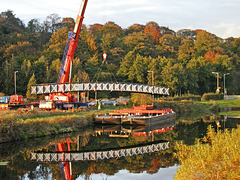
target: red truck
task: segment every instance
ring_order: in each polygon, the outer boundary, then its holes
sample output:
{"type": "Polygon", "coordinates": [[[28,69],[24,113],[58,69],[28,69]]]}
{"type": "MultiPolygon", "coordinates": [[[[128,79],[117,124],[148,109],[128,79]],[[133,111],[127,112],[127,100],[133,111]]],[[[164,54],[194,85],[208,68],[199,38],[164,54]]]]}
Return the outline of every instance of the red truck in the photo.
{"type": "Polygon", "coordinates": [[[12,95],[9,97],[10,96],[5,96],[8,98],[2,97],[1,98],[1,99],[5,99],[3,103],[3,101],[0,101],[0,109],[13,109],[24,108],[32,106],[37,106],[40,104],[37,102],[25,104],[24,101],[24,99],[22,95],[12,95]]]}
{"type": "Polygon", "coordinates": [[[16,109],[20,107],[24,107],[25,106],[24,103],[24,99],[22,95],[11,95],[10,98],[5,98],[5,102],[1,103],[0,105],[0,109],[16,109]]]}

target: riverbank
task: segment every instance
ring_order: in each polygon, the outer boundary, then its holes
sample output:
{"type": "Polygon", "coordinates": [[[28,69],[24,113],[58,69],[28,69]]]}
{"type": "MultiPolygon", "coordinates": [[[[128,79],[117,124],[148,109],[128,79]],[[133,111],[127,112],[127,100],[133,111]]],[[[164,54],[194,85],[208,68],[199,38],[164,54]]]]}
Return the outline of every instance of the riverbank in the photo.
{"type": "Polygon", "coordinates": [[[97,111],[85,111],[75,112],[73,111],[65,112],[57,110],[55,111],[41,111],[37,109],[31,110],[27,110],[23,109],[2,111],[0,113],[1,117],[0,124],[0,143],[12,141],[25,140],[30,138],[39,137],[50,135],[60,134],[64,133],[77,131],[79,128],[83,128],[92,124],[93,120],[94,113],[97,111]]]}

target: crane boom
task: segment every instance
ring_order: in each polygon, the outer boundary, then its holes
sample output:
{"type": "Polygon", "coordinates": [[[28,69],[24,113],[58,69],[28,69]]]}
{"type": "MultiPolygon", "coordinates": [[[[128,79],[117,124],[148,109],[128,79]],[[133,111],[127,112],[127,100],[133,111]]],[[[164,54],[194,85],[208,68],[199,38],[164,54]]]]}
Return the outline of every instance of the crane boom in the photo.
{"type": "Polygon", "coordinates": [[[84,15],[88,0],[82,0],[80,8],[75,24],[73,31],[70,31],[68,35],[68,40],[65,48],[61,66],[59,73],[58,79],[58,83],[67,83],[67,82],[71,83],[71,77],[69,77],[69,74],[71,70],[71,66],[73,61],[75,52],[77,45],[79,34],[82,26],[83,18],[84,20],[84,15]]]}
{"type": "MultiPolygon", "coordinates": [[[[74,56],[77,45],[79,35],[82,25],[84,17],[84,15],[88,0],[82,0],[80,8],[74,27],[73,31],[69,31],[68,35],[68,39],[65,47],[64,54],[62,60],[61,67],[59,73],[58,79],[58,83],[71,83],[71,69],[74,56]]],[[[77,99],[75,95],[68,93],[61,92],[59,93],[50,93],[49,96],[45,96],[45,101],[40,101],[39,106],[42,109],[50,109],[59,108],[61,109],[66,108],[70,108],[83,106],[87,106],[87,103],[76,102],[77,99]]]]}

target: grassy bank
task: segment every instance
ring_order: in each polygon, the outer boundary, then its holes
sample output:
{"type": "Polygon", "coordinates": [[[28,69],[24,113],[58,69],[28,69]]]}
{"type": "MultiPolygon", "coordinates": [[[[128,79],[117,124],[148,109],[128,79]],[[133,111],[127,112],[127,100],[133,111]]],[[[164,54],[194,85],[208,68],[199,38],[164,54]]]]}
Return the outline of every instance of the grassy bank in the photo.
{"type": "Polygon", "coordinates": [[[32,111],[31,110],[27,111],[25,110],[19,109],[17,110],[1,111],[0,113],[1,117],[0,122],[0,143],[5,142],[11,141],[22,140],[34,137],[39,137],[46,136],[52,134],[57,134],[76,131],[80,128],[86,127],[92,123],[93,116],[96,111],[72,112],[64,112],[56,110],[57,111],[52,111],[48,112],[44,111],[40,111],[36,109],[32,111]]]}
{"type": "Polygon", "coordinates": [[[214,100],[206,101],[199,101],[200,104],[205,104],[207,105],[211,104],[215,105],[219,105],[220,108],[224,108],[235,107],[240,107],[240,99],[229,99],[227,100],[220,100],[212,101],[214,100]]]}
{"type": "Polygon", "coordinates": [[[181,142],[176,144],[177,156],[181,163],[181,168],[177,172],[175,179],[179,180],[186,179],[233,179],[240,179],[240,171],[239,167],[240,163],[240,150],[239,152],[240,144],[240,138],[239,140],[240,132],[240,128],[232,129],[231,132],[227,130],[224,132],[220,131],[216,133],[210,125],[208,128],[207,136],[202,139],[197,139],[195,146],[187,146],[181,142]]]}
{"type": "Polygon", "coordinates": [[[170,108],[174,110],[178,115],[181,115],[188,114],[188,116],[205,116],[213,113],[217,113],[219,108],[219,106],[217,105],[208,104],[204,104],[198,103],[200,101],[160,101],[155,104],[155,106],[158,108],[170,108]]]}

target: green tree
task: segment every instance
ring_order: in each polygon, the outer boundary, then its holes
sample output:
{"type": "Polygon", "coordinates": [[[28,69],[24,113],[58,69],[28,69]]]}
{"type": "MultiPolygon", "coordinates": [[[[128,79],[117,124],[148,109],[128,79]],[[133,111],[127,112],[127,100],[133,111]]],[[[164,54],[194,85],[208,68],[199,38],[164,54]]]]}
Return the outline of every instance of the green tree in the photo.
{"type": "Polygon", "coordinates": [[[55,59],[57,60],[53,60],[51,64],[47,69],[46,76],[46,82],[53,83],[57,83],[58,79],[59,71],[60,71],[61,63],[60,59],[55,59]]]}
{"type": "Polygon", "coordinates": [[[182,40],[174,35],[170,34],[166,34],[162,36],[159,40],[159,45],[156,46],[156,47],[159,51],[160,55],[163,56],[170,58],[177,58],[177,55],[178,51],[181,41],[182,40]]]}
{"type": "Polygon", "coordinates": [[[46,60],[44,56],[41,56],[34,64],[34,72],[36,80],[37,83],[39,84],[44,82],[45,84],[46,82],[47,67],[47,63],[46,60]]]}
{"type": "Polygon", "coordinates": [[[206,52],[209,52],[207,51],[211,50],[217,46],[218,46],[219,42],[218,43],[218,38],[216,36],[209,33],[205,31],[201,30],[202,31],[198,31],[196,36],[196,40],[194,41],[194,45],[196,52],[198,56],[204,56],[206,52]]]}
{"type": "Polygon", "coordinates": [[[134,24],[130,26],[129,26],[125,31],[127,35],[130,34],[134,33],[135,32],[142,32],[143,34],[145,26],[143,25],[138,24],[134,24]]]}
{"type": "Polygon", "coordinates": [[[179,61],[184,63],[185,64],[189,61],[191,60],[194,55],[194,53],[195,53],[193,40],[189,38],[185,38],[181,41],[181,45],[179,46],[178,55],[178,59],[179,61]]]}
{"type": "Polygon", "coordinates": [[[89,76],[92,81],[94,79],[95,81],[94,77],[98,76],[98,70],[100,66],[99,60],[96,54],[95,56],[94,56],[88,60],[85,64],[85,68],[86,72],[89,76]]]}
{"type": "Polygon", "coordinates": [[[133,104],[137,106],[142,105],[151,105],[153,103],[153,99],[152,99],[151,95],[145,94],[132,93],[131,96],[131,100],[133,103],[133,104]]]}
{"type": "Polygon", "coordinates": [[[30,79],[27,86],[27,90],[26,95],[27,99],[35,100],[36,99],[36,95],[32,95],[31,92],[31,85],[35,85],[36,83],[35,75],[33,74],[30,79]]]}
{"type": "Polygon", "coordinates": [[[134,32],[134,33],[128,35],[124,40],[124,44],[126,45],[127,49],[127,51],[132,51],[136,54],[139,54],[143,56],[147,56],[152,55],[153,49],[153,44],[149,39],[146,34],[145,34],[141,32],[137,32],[139,33],[134,32]]]}
{"type": "Polygon", "coordinates": [[[47,63],[50,64],[52,63],[50,62],[57,58],[62,58],[66,44],[67,40],[68,33],[69,29],[67,27],[63,27],[57,31],[52,35],[50,40],[48,44],[48,46],[44,51],[43,53],[47,60],[47,63]]]}

